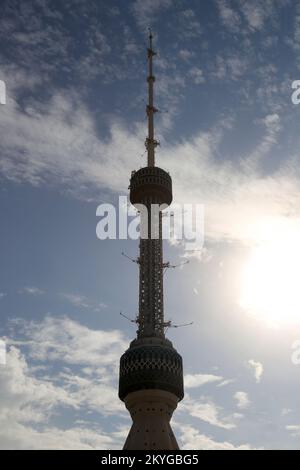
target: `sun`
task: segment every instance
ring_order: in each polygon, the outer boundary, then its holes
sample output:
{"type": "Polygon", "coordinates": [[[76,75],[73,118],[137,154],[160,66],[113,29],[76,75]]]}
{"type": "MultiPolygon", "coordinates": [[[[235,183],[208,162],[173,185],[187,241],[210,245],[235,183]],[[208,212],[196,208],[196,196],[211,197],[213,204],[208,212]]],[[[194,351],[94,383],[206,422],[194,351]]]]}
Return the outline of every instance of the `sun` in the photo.
{"type": "Polygon", "coordinates": [[[268,235],[263,242],[254,248],[248,260],[242,270],[241,277],[241,285],[239,302],[240,306],[248,312],[254,315],[271,326],[278,327],[286,326],[300,323],[300,232],[296,228],[289,225],[269,226],[268,235]]]}

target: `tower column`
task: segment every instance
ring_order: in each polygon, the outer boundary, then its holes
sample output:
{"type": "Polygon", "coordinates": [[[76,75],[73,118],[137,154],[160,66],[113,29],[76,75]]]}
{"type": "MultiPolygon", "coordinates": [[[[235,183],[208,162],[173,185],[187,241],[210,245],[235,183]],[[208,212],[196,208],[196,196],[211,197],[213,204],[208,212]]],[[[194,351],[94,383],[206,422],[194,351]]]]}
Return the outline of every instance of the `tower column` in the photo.
{"type": "Polygon", "coordinates": [[[124,450],[148,449],[167,450],[174,450],[179,449],[177,442],[170,425],[170,420],[178,402],[178,397],[172,393],[163,390],[149,389],[133,392],[128,394],[125,399],[125,403],[126,407],[130,413],[133,422],[128,436],[124,445],[124,450]]]}

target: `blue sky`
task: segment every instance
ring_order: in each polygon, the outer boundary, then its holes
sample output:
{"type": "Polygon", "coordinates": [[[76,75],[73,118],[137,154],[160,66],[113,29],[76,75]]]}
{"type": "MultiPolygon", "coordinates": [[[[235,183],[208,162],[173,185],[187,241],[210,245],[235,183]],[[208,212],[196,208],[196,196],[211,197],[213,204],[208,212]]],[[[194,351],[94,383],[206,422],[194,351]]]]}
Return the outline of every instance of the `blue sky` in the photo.
{"type": "Polygon", "coordinates": [[[185,398],[174,414],[173,427],[182,449],[300,448],[299,367],[291,361],[293,343],[300,338],[298,311],[299,240],[300,229],[299,118],[300,108],[291,102],[292,82],[300,78],[300,4],[290,0],[214,0],[207,2],[177,0],[95,1],[56,1],[40,0],[19,2],[10,0],[1,2],[0,29],[0,79],[6,81],[6,105],[0,105],[0,210],[2,222],[0,228],[0,336],[7,342],[7,365],[0,365],[0,448],[121,448],[131,422],[117,396],[118,358],[135,335],[135,327],[119,315],[120,310],[134,318],[138,297],[138,267],[120,255],[124,251],[134,258],[138,252],[138,242],[127,240],[99,240],[96,236],[96,207],[103,202],[117,202],[118,196],[126,194],[131,171],[144,165],[147,27],[151,25],[158,54],[155,61],[157,117],[156,128],[160,143],[156,163],[172,173],[174,202],[204,204],[205,213],[205,249],[190,256],[183,245],[165,244],[165,259],[178,264],[189,255],[190,263],[165,274],[165,316],[177,323],[194,322],[192,327],[168,330],[168,335],[184,358],[185,398]]]}

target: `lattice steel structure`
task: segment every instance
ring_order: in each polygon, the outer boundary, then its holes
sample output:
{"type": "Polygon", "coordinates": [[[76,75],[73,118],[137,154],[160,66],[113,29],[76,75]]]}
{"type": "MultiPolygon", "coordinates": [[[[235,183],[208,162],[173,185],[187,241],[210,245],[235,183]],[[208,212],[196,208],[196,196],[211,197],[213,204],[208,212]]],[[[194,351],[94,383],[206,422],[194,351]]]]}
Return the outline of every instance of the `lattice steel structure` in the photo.
{"type": "Polygon", "coordinates": [[[153,58],[155,54],[152,47],[152,35],[150,31],[148,54],[148,103],[146,109],[148,120],[148,135],[145,142],[147,153],[147,166],[132,172],[130,183],[130,201],[141,213],[141,223],[140,253],[137,261],[139,265],[139,313],[136,321],[138,325],[137,338],[132,341],[129,348],[120,358],[119,397],[123,400],[131,415],[133,423],[123,449],[179,449],[170,425],[171,416],[178,403],[183,397],[183,380],[182,359],[169,340],[165,338],[165,327],[169,324],[164,321],[163,274],[166,265],[163,261],[162,222],[162,210],[172,203],[172,181],[170,175],[164,170],[155,166],[155,149],[158,143],[154,135],[154,114],[158,111],[154,106],[153,90],[155,79],[153,72],[153,58]]]}

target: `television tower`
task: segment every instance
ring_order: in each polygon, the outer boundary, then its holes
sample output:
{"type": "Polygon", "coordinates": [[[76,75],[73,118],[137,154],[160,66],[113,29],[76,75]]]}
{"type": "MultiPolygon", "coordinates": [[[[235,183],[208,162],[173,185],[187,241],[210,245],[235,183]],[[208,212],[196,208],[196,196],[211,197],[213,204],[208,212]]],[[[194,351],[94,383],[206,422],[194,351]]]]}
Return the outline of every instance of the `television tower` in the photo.
{"type": "Polygon", "coordinates": [[[119,396],[129,411],[133,422],[124,446],[124,450],[177,450],[178,445],[170,425],[171,417],[179,401],[184,397],[182,359],[171,343],[165,336],[165,328],[171,324],[164,321],[163,288],[163,270],[171,265],[163,262],[162,223],[162,210],[151,213],[152,205],[169,206],[172,201],[172,181],[169,173],[155,165],[155,149],[158,144],[154,134],[154,116],[157,110],[154,105],[154,92],[153,58],[156,54],[152,47],[152,35],[150,30],[148,52],[148,103],[146,107],[148,122],[148,135],[145,142],[147,153],[147,166],[132,172],[130,182],[130,201],[139,211],[141,203],[147,209],[146,214],[141,210],[141,235],[139,247],[139,256],[136,261],[139,265],[139,312],[136,321],[138,326],[137,335],[120,359],[119,388],[119,396]]]}

